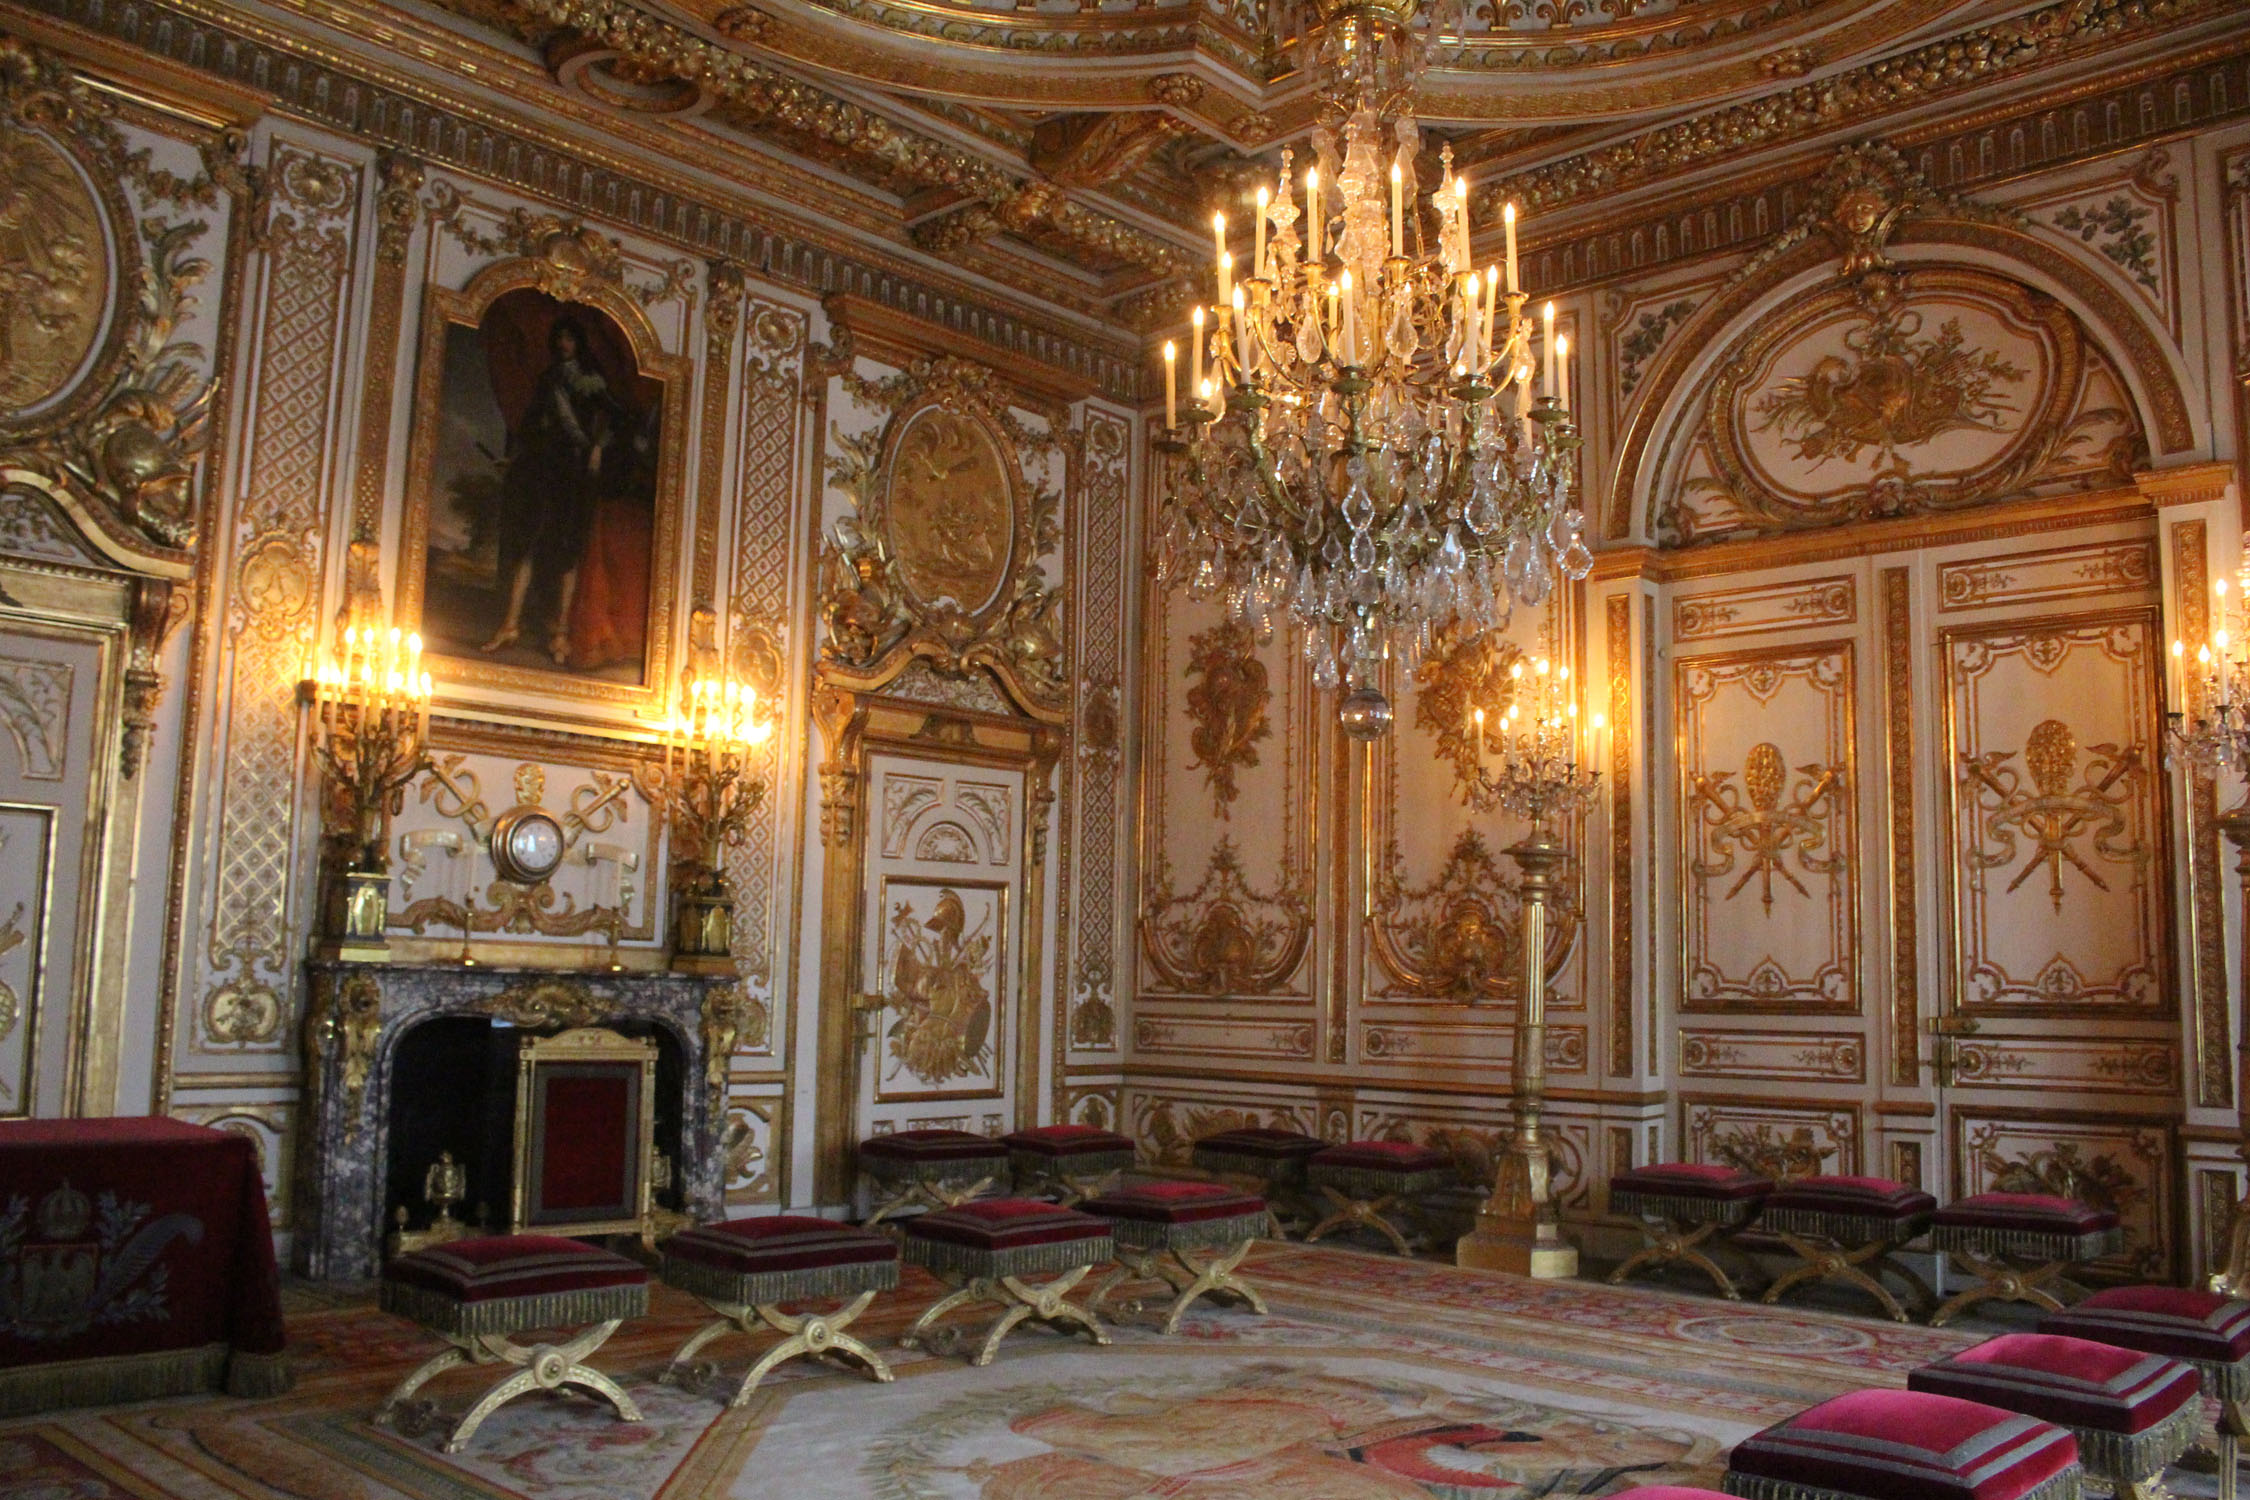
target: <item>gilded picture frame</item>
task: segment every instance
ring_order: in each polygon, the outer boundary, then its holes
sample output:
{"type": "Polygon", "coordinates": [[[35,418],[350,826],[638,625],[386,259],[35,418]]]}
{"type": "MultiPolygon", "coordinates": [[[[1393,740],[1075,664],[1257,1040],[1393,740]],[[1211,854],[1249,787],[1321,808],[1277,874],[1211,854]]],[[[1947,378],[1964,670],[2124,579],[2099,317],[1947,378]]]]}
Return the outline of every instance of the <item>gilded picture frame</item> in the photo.
{"type": "MultiPolygon", "coordinates": [[[[678,624],[678,587],[693,361],[667,351],[645,312],[624,290],[595,277],[569,274],[547,259],[525,257],[494,262],[457,291],[434,283],[426,291],[412,401],[407,489],[398,578],[399,618],[421,632],[442,705],[507,698],[579,706],[595,719],[647,717],[668,703],[678,624]],[[575,565],[561,560],[550,517],[532,517],[519,560],[507,557],[504,540],[441,529],[439,506],[463,509],[462,402],[481,372],[473,350],[504,311],[523,329],[544,326],[546,366],[530,382],[539,394],[571,383],[554,379],[567,355],[591,371],[575,388],[615,393],[596,441],[578,523],[584,546],[575,565]],[[645,588],[645,608],[612,611],[608,643],[586,647],[571,613],[584,581],[545,575],[586,570],[621,550],[604,546],[603,516],[625,513],[638,525],[645,499],[646,567],[627,569],[614,594],[630,600],[633,585],[645,588]],[[638,443],[629,481],[614,479],[614,455],[638,443]],[[464,560],[483,551],[498,556],[488,579],[464,560]],[[472,612],[479,593],[487,615],[499,610],[498,630],[472,612]],[[433,561],[455,576],[433,581],[433,561]]],[[[504,516],[512,470],[528,447],[510,420],[506,449],[478,437],[474,449],[493,466],[480,491],[504,516]]],[[[495,359],[489,376],[525,389],[525,366],[504,371],[495,359]]]]}

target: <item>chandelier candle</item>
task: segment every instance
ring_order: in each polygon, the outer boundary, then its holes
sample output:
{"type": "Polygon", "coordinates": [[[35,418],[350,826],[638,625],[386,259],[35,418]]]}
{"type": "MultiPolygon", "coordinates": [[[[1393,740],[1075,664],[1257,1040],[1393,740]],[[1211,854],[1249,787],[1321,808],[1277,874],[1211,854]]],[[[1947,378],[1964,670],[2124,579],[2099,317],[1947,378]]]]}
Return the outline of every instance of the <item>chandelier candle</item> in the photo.
{"type": "Polygon", "coordinates": [[[1283,150],[1279,174],[1257,197],[1251,275],[1238,279],[1223,215],[1213,216],[1218,328],[1206,346],[1200,313],[1193,320],[1195,391],[1203,392],[1205,352],[1215,395],[1183,413],[1168,405],[1154,563],[1160,581],[1221,602],[1261,642],[1278,626],[1294,626],[1316,686],[1354,699],[1351,733],[1381,734],[1391,718],[1375,680],[1387,659],[1411,672],[1440,630],[1457,620],[1480,632],[1504,626],[1515,604],[1541,606],[1559,578],[1583,579],[1592,562],[1575,496],[1578,437],[1555,370],[1551,320],[1541,400],[1529,400],[1534,341],[1514,255],[1480,268],[1472,262],[1469,185],[1445,149],[1423,213],[1407,212],[1423,141],[1410,109],[1420,46],[1412,5],[1341,0],[1324,8],[1317,68],[1320,108],[1298,210],[1295,148],[1283,150]],[[1502,392],[1518,384],[1512,416],[1502,392]]]}

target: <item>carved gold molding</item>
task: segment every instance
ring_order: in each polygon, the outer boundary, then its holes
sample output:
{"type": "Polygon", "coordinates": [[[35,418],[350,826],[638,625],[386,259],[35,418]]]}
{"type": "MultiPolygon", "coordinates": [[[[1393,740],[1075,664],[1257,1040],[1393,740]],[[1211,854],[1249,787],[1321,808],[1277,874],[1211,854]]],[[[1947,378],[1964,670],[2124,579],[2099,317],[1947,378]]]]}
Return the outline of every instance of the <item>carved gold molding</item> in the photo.
{"type": "MultiPolygon", "coordinates": [[[[2186,774],[2188,814],[2185,840],[2189,874],[2196,1104],[2202,1108],[2233,1108],[2235,1087],[2228,993],[2223,874],[2216,777],[2203,767],[2191,766],[2186,774]]],[[[2173,521],[2168,534],[2173,566],[2172,614],[2175,630],[2189,659],[2210,640],[2210,591],[2206,522],[2197,519],[2173,521]]],[[[2183,685],[2189,694],[2200,690],[2200,680],[2191,675],[2183,685]]],[[[2200,712],[2203,704],[2183,703],[2182,708],[2200,712]]]]}
{"type": "Polygon", "coordinates": [[[1608,665],[1610,744],[1608,775],[1610,856],[1607,893],[1610,909],[1608,961],[1608,1074],[1612,1077],[1630,1076],[1634,1070],[1636,861],[1634,856],[1633,789],[1636,767],[1634,700],[1638,675],[1632,637],[1633,592],[1621,592],[1606,600],[1605,652],[1608,665]]]}
{"type": "Polygon", "coordinates": [[[1891,1084],[1911,1088],[1920,1085],[1920,1014],[1919,873],[1916,867],[1914,683],[1915,635],[1910,568],[1892,566],[1882,571],[1882,649],[1884,654],[1885,794],[1889,828],[1890,891],[1891,1051],[1889,1074],[1891,1084]]]}

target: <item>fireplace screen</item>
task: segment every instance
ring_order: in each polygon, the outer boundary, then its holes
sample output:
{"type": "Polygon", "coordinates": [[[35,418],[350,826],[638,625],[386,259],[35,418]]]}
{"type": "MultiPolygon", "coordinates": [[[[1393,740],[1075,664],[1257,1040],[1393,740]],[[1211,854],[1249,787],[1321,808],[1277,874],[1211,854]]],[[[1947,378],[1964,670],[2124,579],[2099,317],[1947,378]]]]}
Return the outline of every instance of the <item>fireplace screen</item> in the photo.
{"type": "Polygon", "coordinates": [[[511,1232],[545,1231],[577,1236],[621,1232],[649,1235],[655,1143],[653,1109],[657,1045],[651,1040],[629,1038],[604,1028],[580,1028],[551,1037],[522,1037],[518,1059],[517,1116],[511,1232]]]}

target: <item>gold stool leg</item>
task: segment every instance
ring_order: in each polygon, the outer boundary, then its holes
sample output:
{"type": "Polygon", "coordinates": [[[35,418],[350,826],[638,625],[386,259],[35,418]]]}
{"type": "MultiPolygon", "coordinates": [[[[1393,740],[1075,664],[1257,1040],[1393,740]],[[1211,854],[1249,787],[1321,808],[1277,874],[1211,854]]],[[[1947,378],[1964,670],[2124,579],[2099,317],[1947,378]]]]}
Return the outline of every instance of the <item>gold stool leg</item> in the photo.
{"type": "Polygon", "coordinates": [[[425,1384],[437,1375],[473,1359],[474,1351],[467,1341],[448,1335],[449,1346],[431,1358],[404,1378],[385,1399],[372,1419],[375,1424],[385,1423],[393,1417],[397,1407],[409,1399],[425,1384]]]}
{"type": "Polygon", "coordinates": [[[1371,1200],[1350,1198],[1339,1190],[1324,1184],[1320,1189],[1333,1205],[1333,1210],[1306,1234],[1305,1243],[1313,1243],[1340,1226],[1348,1225],[1361,1226],[1373,1229],[1385,1236],[1402,1257],[1411,1257],[1412,1251],[1408,1242],[1386,1215],[1401,1201],[1398,1194],[1387,1194],[1371,1200]]]}
{"type": "Polygon", "coordinates": [[[2070,1284],[2061,1280],[2066,1263],[2057,1261],[2029,1269],[2013,1265],[2000,1257],[1989,1257],[1975,1251],[1957,1250],[1950,1252],[1953,1259],[1978,1279],[1978,1283],[1948,1298],[1930,1317],[1930,1327],[1942,1326],[1960,1313],[1984,1301],[2018,1301],[2031,1303],[2060,1312],[2066,1303],[2045,1288],[2051,1283],[2070,1284]]]}
{"type": "Polygon", "coordinates": [[[1182,1251],[1169,1252],[1188,1278],[1184,1283],[1168,1275],[1163,1278],[1179,1293],[1168,1312],[1162,1331],[1167,1335],[1175,1334],[1185,1312],[1192,1303],[1204,1296],[1230,1296],[1243,1299],[1257,1315],[1264,1316],[1269,1312],[1261,1296],[1250,1284],[1233,1274],[1249,1253],[1253,1242],[1246,1239],[1232,1247],[1218,1252],[1199,1269],[1182,1251]]]}
{"type": "Polygon", "coordinates": [[[894,1377],[886,1362],[864,1343],[844,1332],[876,1298],[875,1290],[864,1291],[844,1308],[829,1314],[792,1316],[784,1315],[776,1304],[760,1304],[754,1309],[759,1320],[786,1337],[752,1366],[729,1404],[736,1408],[743,1406],[766,1375],[784,1361],[797,1357],[819,1357],[832,1349],[858,1359],[877,1383],[891,1383],[894,1377]]]}
{"type": "Polygon", "coordinates": [[[1699,1247],[1725,1226],[1714,1220],[1690,1227],[1674,1220],[1640,1220],[1645,1241],[1644,1246],[1613,1270],[1608,1279],[1610,1284],[1620,1284],[1643,1265],[1687,1264],[1703,1272],[1727,1300],[1740,1300],[1740,1293],[1731,1275],[1699,1247]]]}
{"type": "Polygon", "coordinates": [[[1110,1337],[1093,1314],[1065,1300],[1065,1295],[1091,1271],[1092,1265],[1081,1266],[1036,1287],[1010,1275],[999,1278],[997,1284],[1011,1305],[992,1327],[972,1363],[978,1367],[990,1365],[1004,1336],[1030,1317],[1054,1325],[1071,1324],[1085,1331],[1097,1345],[1109,1345],[1110,1337]]]}
{"type": "Polygon", "coordinates": [[[925,1310],[910,1328],[896,1339],[900,1348],[913,1348],[923,1344],[926,1330],[946,1313],[960,1306],[1003,1300],[992,1283],[982,1278],[969,1278],[925,1310]]]}
{"type": "Polygon", "coordinates": [[[504,1404],[535,1389],[555,1390],[565,1385],[578,1386],[606,1399],[624,1422],[639,1422],[642,1416],[634,1402],[610,1377],[582,1363],[607,1340],[624,1320],[610,1318],[560,1345],[519,1346],[503,1335],[483,1335],[475,1339],[484,1360],[518,1366],[517,1372],[489,1390],[463,1417],[443,1446],[448,1455],[460,1452],[488,1416],[504,1404]]]}

